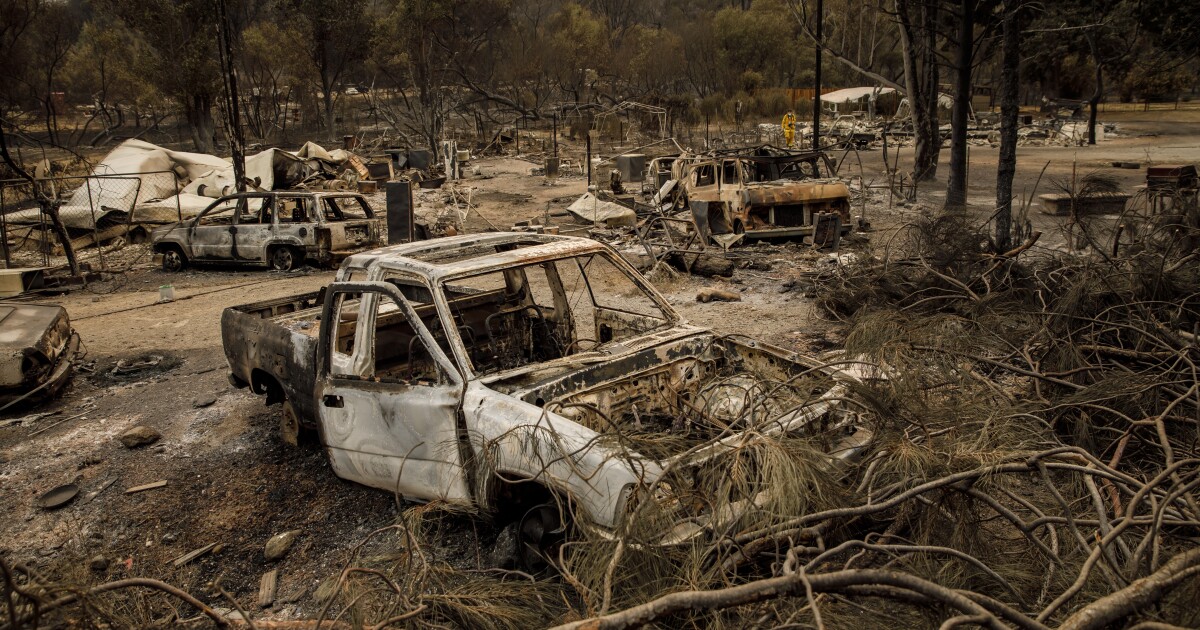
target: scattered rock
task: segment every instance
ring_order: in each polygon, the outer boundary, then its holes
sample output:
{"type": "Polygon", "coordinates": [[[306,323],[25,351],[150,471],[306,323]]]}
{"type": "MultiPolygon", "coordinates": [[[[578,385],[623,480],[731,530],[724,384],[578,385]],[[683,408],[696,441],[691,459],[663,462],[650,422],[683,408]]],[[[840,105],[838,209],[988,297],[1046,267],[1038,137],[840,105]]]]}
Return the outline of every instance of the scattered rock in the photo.
{"type": "Polygon", "coordinates": [[[92,571],[99,572],[105,572],[108,568],[110,563],[108,559],[102,555],[98,555],[89,560],[89,566],[92,571]]]}
{"type": "Polygon", "coordinates": [[[264,551],[264,555],[267,561],[275,561],[283,558],[287,554],[300,532],[299,530],[291,530],[274,536],[267,541],[264,551]]]}
{"type": "Polygon", "coordinates": [[[515,522],[501,530],[492,549],[491,566],[503,569],[510,569],[515,567],[518,556],[518,548],[519,544],[516,532],[517,523],[515,522]]]}
{"type": "Polygon", "coordinates": [[[217,402],[218,397],[214,394],[207,394],[197,397],[193,402],[193,408],[205,408],[211,406],[217,402]]]}
{"type": "Polygon", "coordinates": [[[124,446],[131,449],[155,443],[161,438],[161,433],[151,428],[141,425],[132,428],[123,433],[119,438],[124,446]]]}

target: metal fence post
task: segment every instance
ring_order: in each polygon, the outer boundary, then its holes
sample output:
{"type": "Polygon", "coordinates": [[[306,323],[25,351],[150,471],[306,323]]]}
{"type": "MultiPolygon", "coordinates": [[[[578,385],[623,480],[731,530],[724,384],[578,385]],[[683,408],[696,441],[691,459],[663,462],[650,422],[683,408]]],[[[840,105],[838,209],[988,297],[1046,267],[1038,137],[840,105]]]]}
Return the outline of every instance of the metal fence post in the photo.
{"type": "Polygon", "coordinates": [[[96,217],[94,200],[92,194],[92,182],[93,176],[88,176],[84,178],[83,184],[86,189],[88,194],[89,206],[92,222],[93,242],[97,250],[97,254],[100,264],[101,270],[105,269],[105,264],[102,250],[100,243],[96,217]]]}

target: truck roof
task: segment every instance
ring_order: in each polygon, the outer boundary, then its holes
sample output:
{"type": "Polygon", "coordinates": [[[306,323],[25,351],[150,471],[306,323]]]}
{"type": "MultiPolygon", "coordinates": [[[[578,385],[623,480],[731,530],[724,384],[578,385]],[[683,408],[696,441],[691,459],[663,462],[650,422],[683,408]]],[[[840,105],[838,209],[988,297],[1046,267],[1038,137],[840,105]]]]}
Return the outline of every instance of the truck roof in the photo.
{"type": "Polygon", "coordinates": [[[436,280],[480,273],[509,266],[603,251],[603,245],[591,239],[576,237],[515,232],[462,235],[388,246],[351,255],[342,264],[341,271],[366,270],[377,266],[408,271],[436,280]]]}

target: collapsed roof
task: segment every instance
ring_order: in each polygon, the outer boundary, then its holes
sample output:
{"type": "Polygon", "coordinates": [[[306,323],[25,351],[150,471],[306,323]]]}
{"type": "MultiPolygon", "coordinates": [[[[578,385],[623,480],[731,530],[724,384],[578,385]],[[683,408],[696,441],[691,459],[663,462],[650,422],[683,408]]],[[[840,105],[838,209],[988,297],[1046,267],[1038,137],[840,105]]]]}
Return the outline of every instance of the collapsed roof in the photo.
{"type": "MultiPolygon", "coordinates": [[[[195,216],[222,195],[234,190],[233,166],[229,160],[211,155],[170,150],[141,140],[125,140],[93,168],[92,174],[60,208],[60,218],[70,230],[102,229],[125,223],[170,223],[195,216]]],[[[334,177],[352,154],[343,150],[327,151],[318,145],[308,142],[296,152],[268,149],[245,159],[246,177],[256,189],[275,190],[292,188],[315,176],[334,177]]],[[[6,218],[13,224],[35,225],[41,222],[41,211],[35,208],[11,214],[6,218]]]]}

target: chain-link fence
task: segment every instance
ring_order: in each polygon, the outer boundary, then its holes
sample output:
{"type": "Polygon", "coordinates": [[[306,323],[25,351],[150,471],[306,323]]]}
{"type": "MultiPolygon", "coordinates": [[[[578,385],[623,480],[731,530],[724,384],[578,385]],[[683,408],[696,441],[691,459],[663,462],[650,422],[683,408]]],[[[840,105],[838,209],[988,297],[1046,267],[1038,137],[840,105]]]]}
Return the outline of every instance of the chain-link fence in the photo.
{"type": "Polygon", "coordinates": [[[132,173],[38,178],[34,184],[24,180],[0,180],[0,251],[6,268],[36,264],[45,267],[54,266],[52,258],[63,254],[63,245],[39,197],[57,205],[58,214],[76,253],[95,247],[96,260],[102,270],[107,268],[102,245],[119,237],[135,243],[148,235],[150,226],[175,222],[184,218],[177,194],[180,188],[178,176],[173,170],[132,173]],[[20,254],[35,253],[33,258],[20,254]]]}

